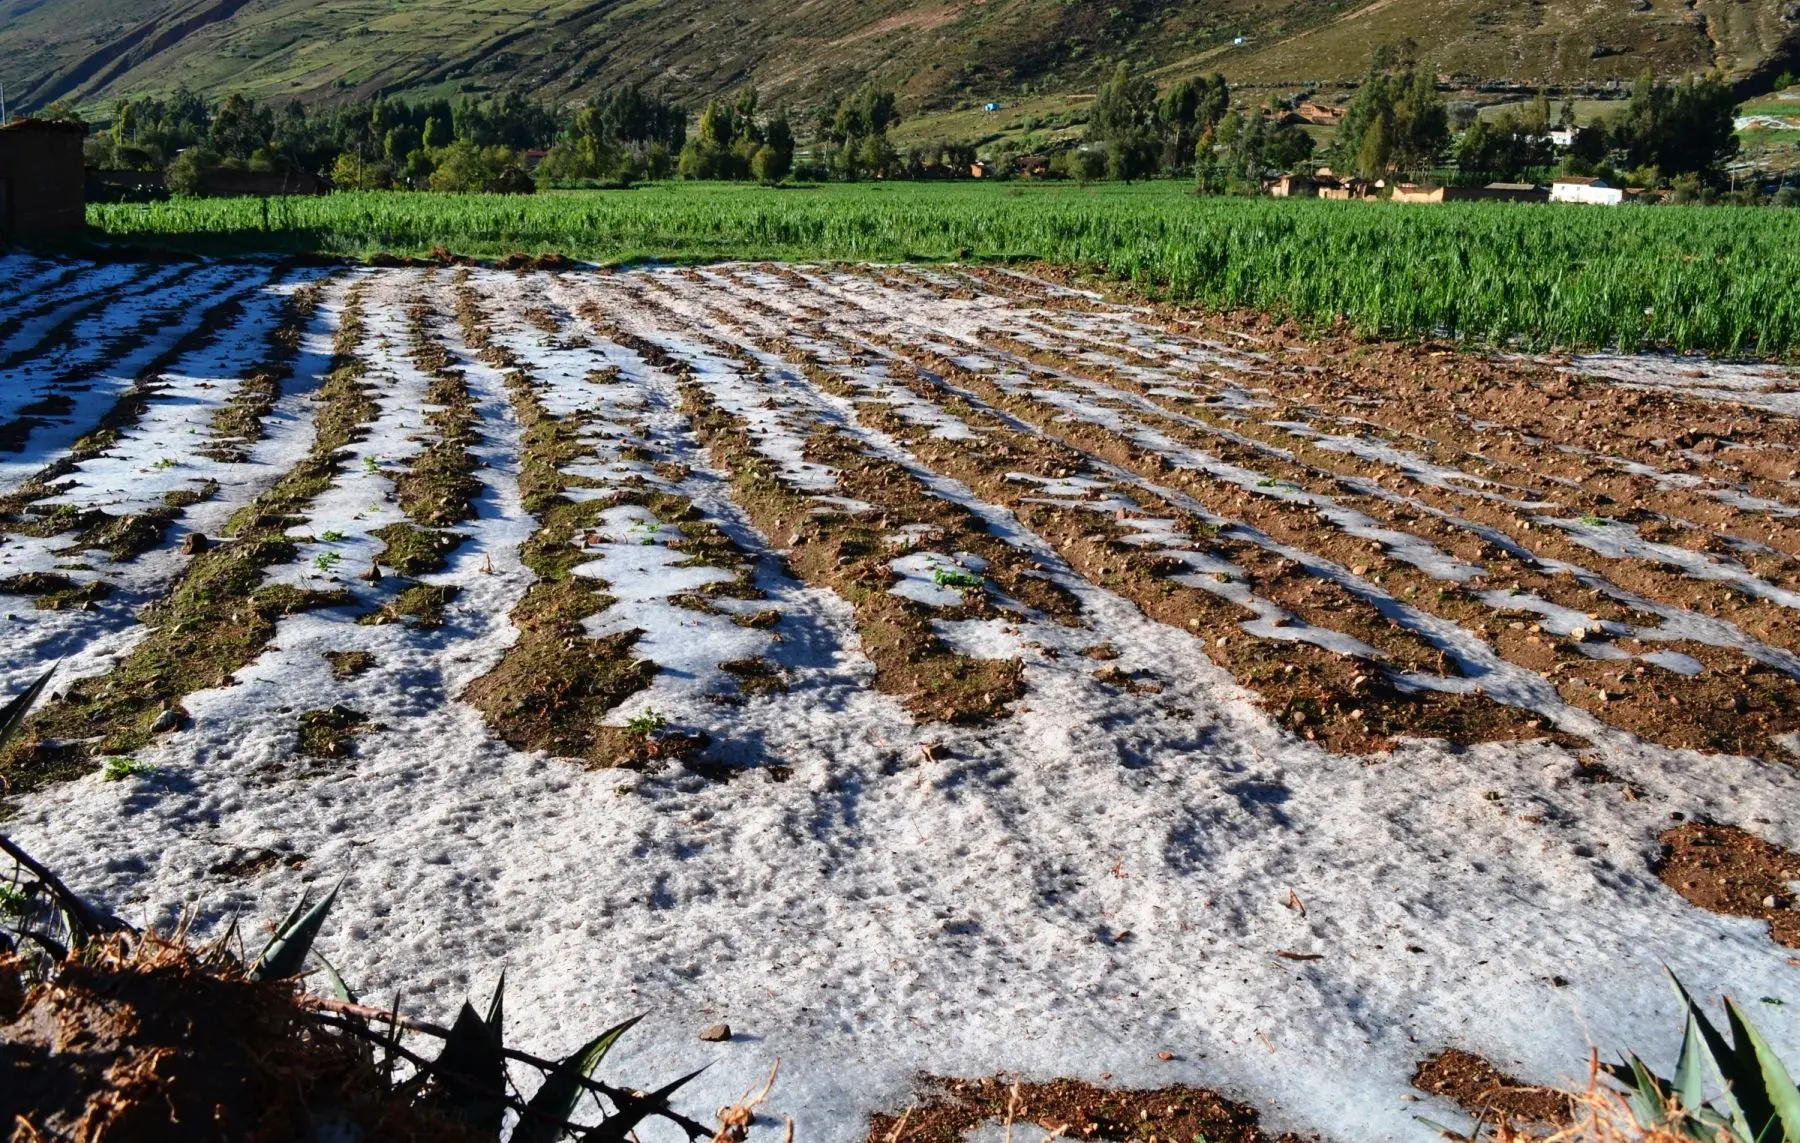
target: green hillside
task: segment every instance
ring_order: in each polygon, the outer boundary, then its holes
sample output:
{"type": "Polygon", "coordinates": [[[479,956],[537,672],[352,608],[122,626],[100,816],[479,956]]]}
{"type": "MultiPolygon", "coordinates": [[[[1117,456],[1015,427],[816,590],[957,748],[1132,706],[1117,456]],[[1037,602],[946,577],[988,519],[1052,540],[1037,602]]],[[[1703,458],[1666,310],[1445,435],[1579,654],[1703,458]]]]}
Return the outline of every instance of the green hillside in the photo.
{"type": "Polygon", "coordinates": [[[871,77],[897,90],[909,112],[957,110],[991,97],[1034,97],[1092,89],[1101,70],[1123,57],[1169,76],[1218,69],[1238,83],[1353,79],[1375,44],[1412,37],[1437,71],[1493,79],[1561,83],[1629,78],[1647,65],[1666,75],[1718,68],[1738,77],[1789,61],[1800,43],[1800,5],[1790,0],[1360,0],[962,0],[215,0],[0,0],[0,76],[15,106],[32,107],[60,98],[91,106],[125,93],[163,93],[183,84],[208,94],[235,91],[318,102],[382,92],[452,94],[518,86],[566,99],[629,80],[691,100],[753,83],[767,96],[799,107],[871,77]]]}

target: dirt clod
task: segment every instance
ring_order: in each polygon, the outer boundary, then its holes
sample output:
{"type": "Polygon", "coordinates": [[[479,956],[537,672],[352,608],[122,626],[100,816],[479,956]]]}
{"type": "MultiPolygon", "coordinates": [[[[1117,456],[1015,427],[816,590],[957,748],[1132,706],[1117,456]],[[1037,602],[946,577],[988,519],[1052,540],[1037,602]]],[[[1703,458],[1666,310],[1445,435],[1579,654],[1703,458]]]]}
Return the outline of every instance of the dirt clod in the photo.
{"type": "Polygon", "coordinates": [[[1772,939],[1786,946],[1800,948],[1800,903],[1791,886],[1800,879],[1800,855],[1783,849],[1736,826],[1689,822],[1664,832],[1659,838],[1664,850],[1655,870],[1662,881],[1692,904],[1715,913],[1768,920],[1772,939]]]}

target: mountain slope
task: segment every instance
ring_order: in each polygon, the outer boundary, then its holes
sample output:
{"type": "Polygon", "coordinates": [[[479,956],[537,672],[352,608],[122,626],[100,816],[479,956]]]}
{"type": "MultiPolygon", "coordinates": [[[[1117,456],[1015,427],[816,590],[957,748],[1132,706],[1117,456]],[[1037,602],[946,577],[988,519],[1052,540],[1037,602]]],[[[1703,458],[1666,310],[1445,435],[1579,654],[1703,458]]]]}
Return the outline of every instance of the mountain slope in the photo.
{"type": "Polygon", "coordinates": [[[0,75],[19,106],[38,106],[61,97],[91,106],[125,93],[166,92],[182,83],[211,95],[238,89],[268,98],[322,101],[381,91],[452,93],[521,86],[558,98],[580,96],[621,81],[639,82],[693,100],[754,82],[768,96],[801,106],[871,78],[900,90],[910,108],[945,108],[975,97],[1086,89],[1119,57],[1175,75],[1217,69],[1239,82],[1353,79],[1376,44],[1412,37],[1437,70],[1487,78],[1559,82],[1628,78],[1646,65],[1668,75],[1716,67],[1739,76],[1791,55],[1800,38],[1800,5],[1791,0],[1229,0],[1117,0],[642,0],[139,0],[126,9],[116,0],[0,0],[0,75]]]}

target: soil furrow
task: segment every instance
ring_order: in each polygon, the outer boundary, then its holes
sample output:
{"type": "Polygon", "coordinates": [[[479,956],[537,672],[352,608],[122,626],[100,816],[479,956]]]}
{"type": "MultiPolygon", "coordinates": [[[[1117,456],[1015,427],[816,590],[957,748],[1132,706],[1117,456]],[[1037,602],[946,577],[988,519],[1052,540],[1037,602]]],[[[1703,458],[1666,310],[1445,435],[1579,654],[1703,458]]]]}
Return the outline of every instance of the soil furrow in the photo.
{"type": "Polygon", "coordinates": [[[264,569],[293,560],[297,547],[286,531],[299,512],[330,487],[340,468],[337,452],[358,438],[378,411],[365,386],[355,352],[362,337],[361,286],[347,295],[336,336],[336,358],[329,376],[316,394],[315,438],[307,454],[268,489],[233,517],[221,542],[195,555],[167,597],[144,612],[145,636],[104,675],[76,680],[39,707],[0,764],[0,779],[13,796],[46,783],[80,776],[99,755],[130,753],[185,723],[182,699],[196,690],[231,685],[231,674],[259,656],[281,616],[303,609],[349,603],[346,592],[301,590],[286,584],[264,585],[264,569]]]}
{"type": "Polygon", "coordinates": [[[815,408],[790,403],[786,385],[769,379],[758,362],[726,343],[688,334],[714,351],[709,360],[695,350],[680,354],[635,332],[605,327],[606,319],[594,312],[589,321],[660,369],[686,375],[682,396],[715,467],[729,472],[737,502],[759,529],[783,547],[787,563],[804,581],[835,590],[853,605],[863,650],[876,665],[876,687],[899,698],[916,717],[926,721],[970,722],[1001,716],[1024,692],[1023,664],[1017,659],[984,659],[957,652],[941,636],[937,624],[1001,618],[1009,608],[1021,607],[1069,620],[1077,609],[1027,554],[993,535],[984,521],[933,492],[912,472],[815,408]],[[759,404],[782,409],[792,441],[773,452],[757,441],[770,430],[743,414],[748,396],[735,396],[736,412],[720,399],[719,376],[729,375],[734,387],[768,395],[759,404]],[[928,589],[897,594],[911,560],[928,589]]]}
{"type": "MultiPolygon", "coordinates": [[[[1746,661],[1729,650],[1671,637],[1698,624],[1624,625],[1590,600],[1572,599],[1568,581],[1541,575],[1528,596],[1516,577],[1508,591],[1475,593],[1442,572],[1444,552],[1426,544],[1426,559],[1394,560],[1389,549],[1395,539],[1418,546],[1414,536],[1402,530],[1381,538],[1353,571],[1370,571],[1396,594],[1485,638],[1494,638],[1485,623],[1494,607],[1510,609],[1521,603],[1549,607],[1551,619],[1580,615],[1580,623],[1559,633],[1580,636],[1563,645],[1540,624],[1508,619],[1495,644],[1507,661],[1551,674],[1565,700],[1605,720],[1664,744],[1787,759],[1791,754],[1783,739],[1799,725],[1790,713],[1800,688],[1781,668],[1792,668],[1784,653],[1745,639],[1732,628],[1719,632],[1717,642],[1733,649],[1748,645],[1764,661],[1746,661]],[[1643,635],[1656,640],[1655,651],[1623,652],[1606,637],[1626,633],[1641,644],[1643,635]],[[1598,660],[1601,653],[1615,655],[1624,662],[1598,660]],[[1404,563],[1416,563],[1432,572],[1426,575],[1404,563]],[[1639,656],[1656,668],[1647,672],[1639,656]]],[[[1115,429],[1142,416],[1144,404],[1115,411],[1082,392],[1073,406],[1050,395],[1050,403],[1067,414],[1056,419],[1053,431],[1150,479],[1171,480],[1232,516],[1250,519],[1278,540],[1315,550],[1329,513],[1316,511],[1317,497],[1298,484],[1267,476],[1270,458],[1291,455],[1264,445],[1239,459],[1260,466],[1257,471],[1219,469],[1209,454],[1190,455],[1185,464],[1161,432],[1187,430],[1165,420],[1148,442],[1120,438],[1115,429]],[[1281,498],[1301,501],[1296,506],[1274,503],[1281,498]],[[1229,509],[1217,500],[1231,497],[1229,509]]],[[[1032,417],[1017,400],[1044,401],[1046,384],[1061,392],[1084,383],[1064,366],[1047,381],[1021,354],[1002,354],[1032,373],[1035,384],[1007,386],[1011,412],[1032,417]]],[[[931,367],[964,380],[977,375],[928,349],[931,367]]],[[[1790,619],[1783,614],[1751,630],[1760,635],[1775,634],[1778,648],[1790,619]]],[[[1213,449],[1243,438],[1231,430],[1211,428],[1213,439],[1200,442],[1213,449]]],[[[1343,537],[1350,551],[1333,553],[1341,563],[1359,559],[1352,537],[1343,537]]],[[[1477,578],[1483,569],[1471,562],[1463,579],[1477,578]]],[[[1123,390],[1087,385],[1120,398],[1123,390]]],[[[1467,555],[1479,559],[1486,539],[1467,555]]]]}
{"type": "MultiPolygon", "coordinates": [[[[538,519],[538,527],[523,547],[520,558],[538,578],[508,616],[520,635],[491,670],[471,683],[461,698],[481,711],[497,734],[516,749],[545,751],[598,767],[642,767],[687,754],[703,744],[699,736],[669,731],[652,717],[619,727],[602,721],[625,701],[651,685],[660,665],[633,653],[645,632],[635,627],[594,638],[586,627],[620,602],[591,570],[613,518],[635,507],[643,510],[626,528],[641,528],[645,545],[676,547],[680,555],[670,568],[713,568],[729,574],[694,586],[685,605],[701,609],[724,588],[737,598],[755,599],[744,557],[718,528],[701,520],[691,501],[646,479],[656,455],[637,445],[604,443],[632,435],[613,409],[552,414],[530,363],[491,338],[477,293],[464,286],[457,294],[466,343],[503,374],[514,412],[524,431],[520,483],[524,508],[538,519]],[[609,460],[628,470],[611,483],[568,470],[609,460]]],[[[560,330],[557,315],[540,308],[538,321],[560,330]]]]}

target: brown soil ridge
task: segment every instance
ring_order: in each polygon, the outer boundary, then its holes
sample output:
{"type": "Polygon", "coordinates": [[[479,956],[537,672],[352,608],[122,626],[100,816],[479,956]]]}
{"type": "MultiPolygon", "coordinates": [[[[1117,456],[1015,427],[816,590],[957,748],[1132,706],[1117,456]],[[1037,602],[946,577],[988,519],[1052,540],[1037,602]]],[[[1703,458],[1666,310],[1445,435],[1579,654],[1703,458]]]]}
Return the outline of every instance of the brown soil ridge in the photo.
{"type": "Polygon", "coordinates": [[[10,795],[81,775],[98,755],[131,753],[182,722],[181,701],[190,692],[230,684],[232,673],[253,660],[272,637],[280,617],[302,609],[350,604],[349,593],[302,591],[286,586],[263,587],[264,568],[294,560],[298,549],[286,533],[311,501],[330,487],[341,467],[337,452],[357,440],[379,411],[365,385],[354,353],[363,336],[360,285],[350,289],[336,340],[333,369],[319,391],[314,443],[308,454],[233,518],[226,528],[224,541],[195,555],[167,596],[144,612],[149,634],[106,674],[76,681],[42,704],[0,761],[0,782],[10,795]]]}
{"type": "Polygon", "coordinates": [[[1071,603],[1053,598],[1043,580],[1028,583],[1026,558],[995,538],[968,512],[929,493],[912,474],[894,463],[868,455],[852,437],[822,428],[806,440],[805,459],[837,469],[844,494],[873,505],[868,513],[820,512],[814,499],[780,481],[771,463],[751,448],[748,423],[717,407],[701,385],[689,381],[681,390],[698,436],[718,468],[728,471],[737,501],[759,530],[786,548],[787,564],[804,582],[833,589],[852,605],[863,651],[876,666],[876,689],[899,697],[911,714],[925,722],[973,723],[1004,716],[1025,691],[1023,663],[1017,659],[985,660],[954,652],[933,632],[933,620],[995,616],[998,612],[984,590],[971,589],[962,608],[934,609],[891,593],[891,560],[904,553],[886,538],[902,524],[923,523],[935,529],[934,540],[953,550],[969,550],[990,560],[990,575],[1004,588],[1016,589],[1028,604],[1052,604],[1055,613],[1070,614],[1071,603]]]}
{"type": "MultiPolygon", "coordinates": [[[[0,498],[0,532],[47,537],[73,531],[78,533],[71,545],[75,549],[104,548],[115,561],[131,560],[161,545],[168,529],[187,507],[216,495],[218,484],[210,482],[202,489],[171,490],[158,508],[128,516],[116,516],[101,509],[79,510],[68,504],[41,510],[33,502],[55,493],[56,482],[73,472],[84,462],[101,455],[117,443],[123,431],[135,425],[160,390],[158,378],[182,358],[210,344],[242,314],[244,301],[260,286],[252,286],[220,299],[207,310],[201,322],[140,370],[133,383],[101,417],[96,426],[77,440],[69,452],[25,480],[18,488],[0,498]]],[[[252,371],[253,376],[267,371],[279,375],[290,366],[292,353],[272,338],[268,362],[252,371]]],[[[288,317],[303,300],[296,295],[288,301],[288,317]]]]}
{"type": "MultiPolygon", "coordinates": [[[[1323,525],[1311,510],[1267,500],[1208,474],[1182,470],[1171,473],[1165,458],[1136,446],[1106,428],[1058,419],[1053,408],[1002,390],[990,380],[927,351],[911,350],[933,370],[1037,427],[1149,479],[1170,483],[1199,498],[1229,496],[1234,503],[1216,509],[1243,518],[1277,539],[1325,555],[1355,569],[1379,567],[1375,581],[1424,612],[1452,620],[1486,640],[1509,662],[1545,673],[1576,672],[1559,689],[1563,700],[1644,739],[1672,747],[1722,752],[1792,762],[1791,752],[1776,739],[1800,728],[1800,682],[1733,649],[1679,643],[1656,643],[1657,649],[1683,651],[1707,667],[1702,676],[1689,677],[1634,661],[1610,662],[1580,654],[1573,641],[1539,636],[1536,625],[1493,611],[1464,588],[1439,581],[1361,541],[1323,525]]],[[[1511,583],[1522,588],[1525,577],[1551,601],[1585,606],[1597,620],[1626,613],[1592,597],[1583,598],[1541,576],[1513,576],[1511,583]]],[[[1328,609],[1333,618],[1324,625],[1356,629],[1352,611],[1339,602],[1328,609]]],[[[1381,507],[1337,497],[1347,506],[1381,518],[1381,507]]],[[[1232,553],[1234,559],[1267,562],[1267,553],[1232,553]]],[[[1159,430],[1181,438],[1181,426],[1158,424],[1159,430]]],[[[1451,553],[1476,562],[1482,552],[1465,550],[1451,553]]],[[[1365,638],[1391,653],[1391,640],[1365,638]]],[[[1361,624],[1361,629],[1380,633],[1383,622],[1361,624]]],[[[1268,458],[1258,456],[1261,471],[1273,470],[1268,458]]],[[[1385,523],[1397,528],[1402,522],[1389,513],[1385,523]]]]}
{"type": "Polygon", "coordinates": [[[1503,1072],[1485,1058],[1461,1049],[1448,1048],[1420,1062],[1411,1081],[1418,1090],[1450,1099],[1479,1121],[1553,1128],[1568,1126],[1574,1119],[1573,1097],[1557,1089],[1525,1083],[1503,1072]]]}
{"type": "MultiPolygon", "coordinates": [[[[986,576],[1015,599],[1063,622],[1073,622],[1079,606],[1024,553],[999,539],[973,513],[937,495],[906,467],[872,454],[863,442],[821,420],[806,438],[803,459],[835,470],[839,491],[872,507],[858,514],[823,509],[815,499],[780,480],[772,463],[748,443],[753,438],[746,421],[719,408],[700,383],[684,379],[680,386],[684,408],[716,468],[728,474],[736,502],[763,534],[785,550],[786,565],[805,582],[830,588],[851,603],[863,651],[876,666],[876,689],[899,698],[913,716],[927,722],[975,723],[1006,716],[1025,690],[1022,661],[980,659],[952,651],[933,630],[932,621],[993,617],[1000,613],[985,589],[970,589],[961,608],[932,608],[889,592],[895,577],[889,563],[909,549],[892,545],[888,537],[905,524],[922,523],[933,529],[933,544],[980,555],[990,563],[986,576]]],[[[688,365],[589,307],[583,314],[596,329],[652,366],[681,378],[692,377],[688,365]]],[[[751,376],[761,376],[761,367],[735,345],[695,331],[751,376]]]]}
{"type": "MultiPolygon", "coordinates": [[[[1635,526],[1644,538],[1745,563],[1749,570],[1774,584],[1796,587],[1794,560],[1785,556],[1761,557],[1726,548],[1717,536],[1698,527],[1684,528],[1647,509],[1643,498],[1589,496],[1554,479],[1535,490],[1538,497],[1562,497],[1561,510],[1517,510],[1480,498],[1463,497],[1412,477],[1398,468],[1298,439],[1272,422],[1299,422],[1317,418],[1311,410],[1286,406],[1265,422],[1237,416],[1222,424],[1219,414],[1092,363],[1070,363],[1057,355],[1001,337],[1019,355],[1044,368],[1098,379],[1162,408],[1162,413],[1133,412],[1172,438],[1244,466],[1256,468],[1395,526],[1409,511],[1382,498],[1327,486],[1354,477],[1380,484],[1397,476],[1411,485],[1407,497],[1421,506],[1501,532],[1514,547],[1531,553],[1541,570],[1546,560],[1605,569],[1591,574],[1655,602],[1717,616],[1727,612],[1732,623],[1756,638],[1778,647],[1800,646],[1800,611],[1747,594],[1728,584],[1704,582],[1652,559],[1616,560],[1574,542],[1563,530],[1531,522],[1535,516],[1593,517],[1635,526]],[[1201,432],[1178,418],[1203,422],[1212,432],[1201,432]],[[1275,450],[1291,453],[1293,461],[1275,455],[1275,450]],[[1249,448],[1229,437],[1254,441],[1249,448]]],[[[1494,547],[1467,527],[1438,519],[1427,523],[1436,544],[1475,564],[1494,547]]],[[[1448,456],[1425,451],[1429,460],[1471,471],[1473,455],[1450,449],[1448,456]]],[[[1557,603],[1559,577],[1538,571],[1533,589],[1557,603]]],[[[1409,437],[1397,443],[1419,450],[1420,440],[1409,437]]],[[[1309,375],[1297,384],[1318,385],[1318,379],[1309,375]]],[[[1342,433],[1334,423],[1321,432],[1342,433]]],[[[1455,433],[1453,422],[1441,432],[1455,433]]]]}
{"type": "Polygon", "coordinates": [[[1688,822],[1665,831],[1658,838],[1663,848],[1655,870],[1661,880],[1691,904],[1714,913],[1768,921],[1772,940],[1792,948],[1800,948],[1800,894],[1795,893],[1800,877],[1800,854],[1785,850],[1737,826],[1688,822]]]}
{"type": "Polygon", "coordinates": [[[447,527],[474,517],[473,501],[482,491],[482,483],[471,474],[480,466],[470,449],[479,439],[476,429],[478,415],[463,372],[448,349],[431,335],[430,322],[436,311],[422,296],[408,308],[410,353],[417,368],[431,379],[427,387],[425,419],[438,433],[394,481],[401,509],[415,522],[430,527],[447,527]]]}
{"type": "MultiPolygon", "coordinates": [[[[1401,736],[1440,737],[1458,744],[1539,737],[1550,733],[1535,716],[1480,697],[1394,690],[1377,664],[1349,658],[1308,644],[1261,640],[1242,631],[1243,609],[1213,594],[1173,582],[1168,574],[1187,570],[1185,565],[1170,566],[1156,551],[1126,542],[1135,532],[1098,514],[1025,502],[1035,489],[1021,487],[1010,475],[1024,470],[1052,480],[1075,475],[1106,481],[1083,452],[1055,438],[1017,432],[995,417],[971,406],[954,411],[986,437],[977,450],[932,438],[874,402],[864,402],[856,412],[907,443],[922,459],[964,482],[995,503],[1008,506],[1084,578],[1130,598],[1153,619],[1194,633],[1205,644],[1202,652],[1260,695],[1284,727],[1343,753],[1385,752],[1401,736]]],[[[1135,486],[1126,491],[1146,515],[1170,518],[1200,546],[1234,560],[1250,574],[1252,587],[1309,622],[1352,634],[1381,649],[1401,648],[1393,628],[1362,603],[1303,573],[1301,567],[1251,545],[1197,539],[1210,530],[1181,509],[1135,486]]],[[[924,385],[913,392],[942,405],[947,393],[924,385]]],[[[970,378],[984,399],[1005,398],[976,378],[970,378]]],[[[1433,655],[1419,664],[1435,670],[1447,666],[1433,655]]]]}
{"type": "Polygon", "coordinates": [[[1182,1084],[1153,1089],[1104,1088],[1072,1078],[1028,1082],[1003,1075],[970,1079],[922,1075],[915,1081],[917,1100],[904,1111],[875,1113],[870,1120],[867,1143],[961,1143],[975,1129],[994,1120],[1014,1126],[1032,1124],[1053,1135],[1080,1140],[1159,1140],[1175,1143],[1204,1140],[1208,1143],[1310,1143],[1302,1137],[1289,1134],[1273,1135],[1261,1127],[1256,1109],[1205,1089],[1182,1084]]]}
{"type": "Polygon", "coordinates": [[[266,419],[273,411],[281,395],[282,384],[291,378],[305,330],[315,315],[325,287],[322,281],[313,281],[296,289],[290,296],[278,323],[268,336],[268,356],[241,380],[231,399],[212,416],[210,441],[197,450],[219,462],[242,463],[248,460],[251,446],[264,437],[266,419]]]}
{"type": "Polygon", "coordinates": [[[539,527],[521,548],[521,560],[539,577],[508,616],[521,634],[493,669],[470,684],[461,698],[481,711],[494,731],[513,748],[581,759],[594,767],[644,767],[687,753],[703,744],[696,736],[602,725],[605,715],[650,684],[658,664],[631,655],[641,633],[631,630],[594,640],[582,623],[616,603],[600,581],[573,573],[589,560],[584,539],[609,509],[631,502],[646,506],[661,522],[681,524],[689,560],[733,570],[735,578],[674,602],[704,609],[706,595],[727,592],[745,598],[757,598],[749,560],[684,497],[644,487],[619,487],[607,498],[575,502],[563,494],[571,487],[598,487],[598,482],[562,472],[563,467],[595,454],[581,437],[586,415],[559,418],[546,410],[528,367],[492,340],[476,293],[465,286],[458,289],[458,310],[467,344],[489,364],[505,373],[508,396],[524,432],[520,484],[523,506],[538,518],[539,527]]]}

